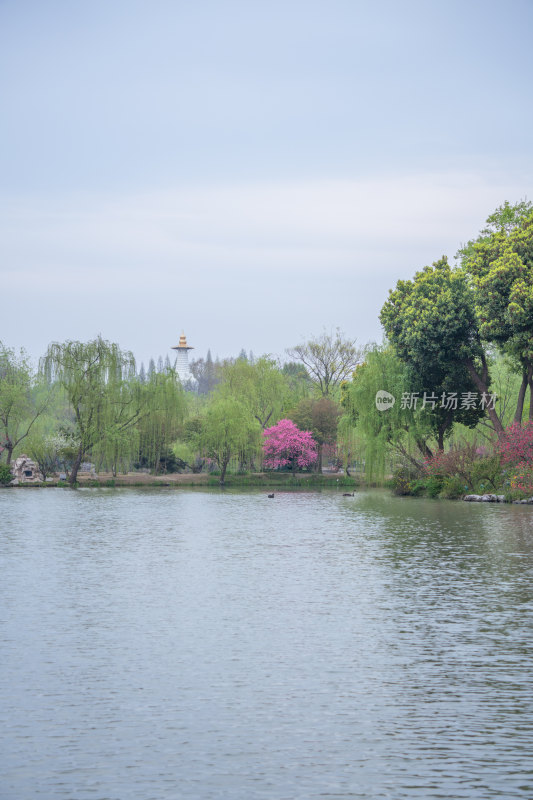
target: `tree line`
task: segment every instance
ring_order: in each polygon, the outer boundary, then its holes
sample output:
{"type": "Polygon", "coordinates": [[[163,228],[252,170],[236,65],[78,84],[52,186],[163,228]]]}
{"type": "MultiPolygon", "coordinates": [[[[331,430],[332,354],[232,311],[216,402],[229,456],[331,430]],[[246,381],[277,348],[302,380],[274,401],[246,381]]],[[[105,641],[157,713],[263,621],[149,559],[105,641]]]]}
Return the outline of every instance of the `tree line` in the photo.
{"type": "MultiPolygon", "coordinates": [[[[512,465],[500,462],[502,445],[525,430],[533,439],[533,205],[525,199],[513,205],[507,201],[490,215],[478,236],[459,248],[452,266],[445,255],[415,273],[412,279],[398,281],[382,308],[380,318],[386,337],[383,344],[368,348],[364,362],[356,370],[352,381],[344,388],[343,405],[374,469],[384,471],[392,455],[417,488],[430,478],[436,488],[448,481],[448,490],[457,494],[476,487],[514,489],[512,465]],[[372,401],[381,390],[396,398],[385,411],[372,401]],[[469,480],[452,465],[468,455],[471,476],[469,480]],[[447,468],[442,454],[452,451],[447,468]],[[483,477],[484,469],[492,478],[483,477]]],[[[533,493],[533,460],[513,465],[530,474],[530,489],[533,493]]]]}
{"type": "Polygon", "coordinates": [[[322,334],[292,351],[298,360],[281,363],[267,354],[258,358],[242,350],[238,357],[214,362],[210,355],[191,364],[196,381],[182,384],[170,358],[137,371],[133,354],[100,337],[88,342],[69,341],[51,344],[34,371],[26,355],[0,344],[0,458],[8,467],[17,453],[24,452],[34,459],[44,477],[64,470],[73,486],[83,463],[91,460],[99,471],[117,473],[140,469],[155,472],[217,470],[223,483],[229,465],[242,472],[262,467],[264,433],[286,417],[313,435],[318,455],[306,464],[320,470],[324,446],[335,447],[340,409],[340,382],[351,374],[361,357],[361,350],[339,331],[322,334]]]}
{"type": "Polygon", "coordinates": [[[451,483],[457,491],[483,481],[511,488],[533,485],[533,458],[502,465],[502,446],[516,454],[517,429],[533,434],[533,205],[525,199],[513,205],[507,201],[490,215],[479,234],[457,250],[453,266],[445,255],[397,283],[384,303],[379,317],[385,334],[383,342],[360,347],[339,330],[324,333],[289,349],[284,364],[268,355],[257,357],[243,349],[236,358],[215,361],[210,354],[189,364],[194,380],[183,386],[169,357],[137,369],[132,354],[105,340],[52,343],[34,371],[25,355],[0,344],[0,460],[8,466],[16,453],[28,452],[46,474],[62,469],[73,485],[85,459],[114,474],[138,468],[155,472],[217,470],[223,482],[227,469],[243,472],[267,467],[321,469],[325,453],[348,471],[353,463],[363,464],[367,477],[378,478],[397,472],[400,486],[451,483]],[[292,455],[288,442],[299,438],[287,421],[312,437],[317,454],[292,455]],[[469,461],[473,477],[467,481],[464,464],[469,461]],[[280,440],[275,453],[272,442],[280,440]]]}

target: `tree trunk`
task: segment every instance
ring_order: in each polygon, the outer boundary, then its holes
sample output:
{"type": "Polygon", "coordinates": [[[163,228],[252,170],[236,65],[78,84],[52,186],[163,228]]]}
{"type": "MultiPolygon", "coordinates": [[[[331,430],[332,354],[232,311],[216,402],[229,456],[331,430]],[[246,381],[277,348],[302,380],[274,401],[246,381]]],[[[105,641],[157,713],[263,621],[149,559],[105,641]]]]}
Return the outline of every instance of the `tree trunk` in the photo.
{"type": "Polygon", "coordinates": [[[8,466],[11,464],[13,449],[14,451],[14,446],[12,442],[8,439],[5,443],[5,447],[7,454],[6,458],[7,460],[6,462],[8,466]]]}
{"type": "Polygon", "coordinates": [[[442,424],[438,429],[438,450],[442,452],[444,449],[444,438],[446,433],[449,429],[453,422],[453,412],[450,410],[442,424]]]}
{"type": "Polygon", "coordinates": [[[527,381],[529,388],[529,421],[533,423],[533,364],[530,364],[527,373],[527,381]]]}
{"type": "MultiPolygon", "coordinates": [[[[483,370],[480,376],[476,369],[472,358],[465,359],[464,363],[474,383],[478,390],[488,396],[489,394],[488,377],[488,369],[484,355],[482,361],[483,370]]],[[[486,410],[493,427],[499,438],[504,434],[504,428],[494,408],[491,408],[489,403],[489,406],[486,410]]]]}
{"type": "Polygon", "coordinates": [[[74,486],[77,480],[77,475],[82,462],[84,453],[83,451],[81,443],[71,472],[69,478],[69,483],[71,487],[75,487],[74,486]]]}
{"type": "Polygon", "coordinates": [[[528,373],[524,372],[522,376],[522,381],[519,392],[518,396],[516,409],[513,421],[515,424],[522,425],[523,408],[525,399],[526,391],[528,384],[528,373]]]}
{"type": "Polygon", "coordinates": [[[433,453],[424,440],[420,439],[416,439],[416,444],[419,450],[424,457],[425,458],[430,459],[433,457],[433,453]]]}
{"type": "Polygon", "coordinates": [[[345,471],[345,474],[349,477],[351,477],[351,472],[350,474],[349,466],[352,456],[351,452],[346,453],[346,466],[344,467],[345,471]]]}
{"type": "Polygon", "coordinates": [[[316,470],[315,470],[318,474],[322,474],[323,458],[323,445],[321,444],[317,444],[317,453],[316,470]]]}
{"type": "Polygon", "coordinates": [[[396,444],[396,448],[400,454],[410,462],[419,472],[422,468],[422,464],[415,458],[409,454],[401,444],[396,444]]]}
{"type": "Polygon", "coordinates": [[[219,483],[221,487],[225,485],[225,476],[227,468],[229,461],[229,456],[228,458],[224,458],[221,465],[221,472],[220,479],[219,483]]]}

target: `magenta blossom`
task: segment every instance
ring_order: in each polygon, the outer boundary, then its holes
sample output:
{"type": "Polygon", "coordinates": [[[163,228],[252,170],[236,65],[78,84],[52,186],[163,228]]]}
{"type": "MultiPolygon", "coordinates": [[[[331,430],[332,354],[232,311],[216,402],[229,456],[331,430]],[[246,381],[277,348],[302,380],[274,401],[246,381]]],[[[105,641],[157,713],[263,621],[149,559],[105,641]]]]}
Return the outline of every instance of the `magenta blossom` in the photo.
{"type": "Polygon", "coordinates": [[[514,423],[507,428],[498,445],[498,448],[502,458],[502,463],[506,464],[533,465],[533,423],[529,422],[522,426],[516,423],[514,423]]]}
{"type": "Polygon", "coordinates": [[[288,419],[282,419],[275,425],[263,431],[265,439],[263,444],[264,460],[264,466],[274,469],[291,465],[294,471],[298,468],[306,468],[317,460],[317,445],[309,431],[301,431],[294,422],[288,419]]]}

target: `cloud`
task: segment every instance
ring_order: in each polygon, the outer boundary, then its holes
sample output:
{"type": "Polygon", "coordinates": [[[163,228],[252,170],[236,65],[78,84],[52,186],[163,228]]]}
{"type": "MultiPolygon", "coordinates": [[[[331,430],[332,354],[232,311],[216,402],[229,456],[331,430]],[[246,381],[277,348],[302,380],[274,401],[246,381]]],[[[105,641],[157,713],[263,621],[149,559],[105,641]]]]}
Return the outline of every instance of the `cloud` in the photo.
{"type": "Polygon", "coordinates": [[[268,265],[272,271],[323,269],[339,271],[363,269],[369,258],[377,269],[389,270],[391,254],[396,253],[396,258],[428,248],[440,257],[444,246],[457,249],[461,241],[476,234],[486,215],[505,199],[514,201],[524,194],[522,186],[491,184],[477,176],[465,174],[429,174],[360,180],[326,180],[229,185],[199,186],[125,196],[106,197],[90,196],[50,202],[27,200],[15,204],[4,202],[0,234],[9,269],[7,280],[16,286],[19,267],[35,277],[45,267],[58,277],[86,268],[122,278],[126,272],[134,281],[149,268],[151,274],[165,274],[171,266],[187,269],[187,265],[206,268],[261,269],[268,265]]]}
{"type": "Polygon", "coordinates": [[[452,257],[462,242],[476,235],[487,215],[505,200],[516,201],[526,194],[524,186],[495,177],[464,173],[426,173],[357,180],[319,180],[200,185],[125,195],[93,195],[1,201],[0,240],[3,253],[2,288],[10,302],[2,307],[4,327],[15,332],[21,308],[29,318],[27,335],[40,343],[14,341],[40,353],[50,339],[87,338],[99,331],[145,357],[165,351],[156,342],[173,340],[184,325],[190,337],[196,332],[197,346],[227,354],[244,347],[276,353],[326,325],[352,329],[359,339],[380,338],[379,308],[398,278],[407,278],[445,253],[452,257]]]}

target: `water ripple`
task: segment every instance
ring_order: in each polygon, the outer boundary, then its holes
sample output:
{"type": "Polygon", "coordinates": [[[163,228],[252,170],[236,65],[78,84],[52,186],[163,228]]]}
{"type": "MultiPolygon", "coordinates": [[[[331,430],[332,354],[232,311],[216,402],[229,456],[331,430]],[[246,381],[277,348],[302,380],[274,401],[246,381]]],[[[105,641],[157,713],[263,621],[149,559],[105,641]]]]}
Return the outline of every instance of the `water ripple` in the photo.
{"type": "Polygon", "coordinates": [[[79,800],[284,799],[529,798],[533,795],[533,684],[533,515],[531,509],[392,498],[382,492],[367,492],[348,499],[335,494],[277,493],[273,503],[264,494],[167,490],[57,490],[0,492],[1,621],[0,705],[4,722],[0,736],[0,797],[79,800]]]}

